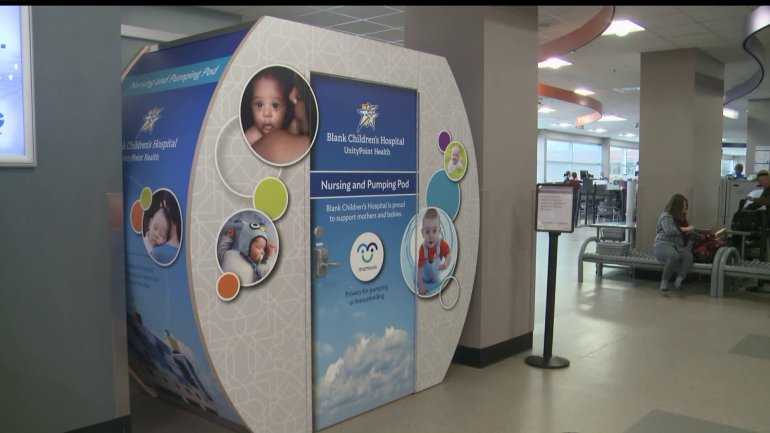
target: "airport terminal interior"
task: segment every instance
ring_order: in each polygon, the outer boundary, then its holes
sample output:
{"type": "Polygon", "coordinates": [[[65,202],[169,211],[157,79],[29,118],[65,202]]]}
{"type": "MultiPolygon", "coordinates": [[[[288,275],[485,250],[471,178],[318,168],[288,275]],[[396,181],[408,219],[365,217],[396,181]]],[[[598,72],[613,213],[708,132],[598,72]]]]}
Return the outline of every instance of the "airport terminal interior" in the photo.
{"type": "Polygon", "coordinates": [[[341,6],[22,6],[0,5],[0,221],[0,433],[254,433],[273,432],[770,433],[770,79],[764,45],[770,44],[770,5],[341,6]]]}

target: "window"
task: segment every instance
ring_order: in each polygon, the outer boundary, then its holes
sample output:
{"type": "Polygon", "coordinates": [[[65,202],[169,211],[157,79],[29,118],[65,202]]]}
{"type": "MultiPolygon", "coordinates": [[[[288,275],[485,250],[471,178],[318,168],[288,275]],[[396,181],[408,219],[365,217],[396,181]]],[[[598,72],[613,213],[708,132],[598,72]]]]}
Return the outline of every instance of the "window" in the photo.
{"type": "Polygon", "coordinates": [[[632,178],[635,176],[637,164],[639,160],[639,149],[611,146],[610,151],[610,179],[627,179],[632,178]]]}
{"type": "Polygon", "coordinates": [[[723,146],[722,150],[721,169],[721,176],[726,176],[734,173],[734,166],[739,163],[744,165],[744,175],[747,171],[746,166],[746,148],[744,143],[743,147],[723,146]]]}
{"type": "Polygon", "coordinates": [[[546,139],[545,172],[545,180],[548,182],[562,182],[566,171],[579,173],[584,170],[597,177],[601,176],[602,170],[602,148],[600,144],[595,144],[576,142],[554,139],[546,139]]]}

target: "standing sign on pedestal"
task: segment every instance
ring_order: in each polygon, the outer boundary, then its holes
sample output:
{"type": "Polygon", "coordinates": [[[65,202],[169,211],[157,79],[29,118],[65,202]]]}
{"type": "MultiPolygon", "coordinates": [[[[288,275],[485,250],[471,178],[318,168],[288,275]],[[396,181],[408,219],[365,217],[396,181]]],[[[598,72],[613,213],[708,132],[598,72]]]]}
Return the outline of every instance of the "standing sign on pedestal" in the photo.
{"type": "Polygon", "coordinates": [[[313,268],[324,272],[314,272],[312,280],[313,375],[315,428],[320,429],[414,392],[415,388],[415,299],[402,277],[400,255],[404,231],[417,210],[417,92],[413,90],[313,73],[311,82],[318,101],[320,120],[317,144],[312,150],[310,180],[313,268]]]}
{"type": "Polygon", "coordinates": [[[575,189],[572,185],[537,184],[536,212],[536,231],[549,232],[549,250],[547,284],[546,317],[543,356],[532,355],[526,358],[525,362],[534,367],[550,369],[564,368],[569,366],[569,360],[556,356],[552,356],[555,298],[555,285],[558,248],[558,236],[562,233],[570,233],[574,231],[575,209],[573,205],[575,189]]]}

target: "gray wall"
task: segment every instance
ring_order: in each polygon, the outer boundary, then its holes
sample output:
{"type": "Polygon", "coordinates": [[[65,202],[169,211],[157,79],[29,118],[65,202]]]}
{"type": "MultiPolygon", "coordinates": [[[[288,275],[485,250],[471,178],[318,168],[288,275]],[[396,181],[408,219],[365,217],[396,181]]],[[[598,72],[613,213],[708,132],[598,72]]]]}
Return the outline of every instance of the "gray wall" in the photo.
{"type": "Polygon", "coordinates": [[[0,357],[0,432],[61,432],[109,420],[127,414],[127,377],[125,373],[125,341],[116,340],[115,332],[125,334],[125,311],[118,311],[125,293],[113,283],[114,267],[105,193],[122,191],[120,64],[120,9],[112,7],[37,7],[32,7],[36,130],[38,167],[29,169],[0,168],[0,189],[4,207],[0,215],[0,345],[3,353],[0,357]]]}
{"type": "MultiPolygon", "coordinates": [[[[133,26],[190,36],[239,24],[243,21],[241,16],[193,6],[120,6],[120,23],[133,26]]],[[[157,41],[125,37],[121,37],[122,66],[124,69],[141,48],[146,45],[157,43],[157,41]]]]}
{"type": "Polygon", "coordinates": [[[653,243],[657,218],[672,194],[682,192],[690,201],[689,221],[698,227],[707,228],[714,226],[718,218],[718,195],[721,161],[722,112],[721,97],[723,65],[696,49],[681,49],[668,51],[641,53],[640,127],[640,173],[638,203],[638,240],[640,248],[651,247],[653,243]]]}
{"type": "Polygon", "coordinates": [[[120,23],[190,36],[238,24],[243,21],[241,16],[193,6],[120,6],[120,23]]]}
{"type": "Polygon", "coordinates": [[[472,130],[478,161],[481,201],[481,235],[475,287],[461,343],[466,347],[483,348],[532,332],[533,324],[535,239],[534,234],[534,188],[536,177],[537,114],[533,108],[537,102],[536,87],[537,7],[430,7],[410,6],[406,8],[405,47],[446,56],[462,95],[472,130]]]}

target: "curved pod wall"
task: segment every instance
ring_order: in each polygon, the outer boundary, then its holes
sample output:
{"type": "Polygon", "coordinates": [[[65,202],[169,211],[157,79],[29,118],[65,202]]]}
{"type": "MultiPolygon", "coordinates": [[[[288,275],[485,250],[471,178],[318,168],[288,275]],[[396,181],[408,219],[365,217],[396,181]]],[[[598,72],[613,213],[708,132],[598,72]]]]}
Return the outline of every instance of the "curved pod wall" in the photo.
{"type": "Polygon", "coordinates": [[[301,24],[265,17],[251,28],[144,54],[133,64],[124,81],[124,139],[127,266],[132,332],[132,367],[145,383],[205,414],[214,414],[232,427],[256,432],[307,431],[321,428],[401,396],[442,382],[461,334],[473,287],[478,246],[479,202],[475,150],[460,93],[444,58],[301,24]],[[372,239],[347,220],[350,233],[312,223],[335,199],[340,204],[357,201],[400,207],[401,217],[377,221],[377,213],[351,212],[371,226],[372,239]],[[257,85],[269,83],[254,75],[275,65],[274,89],[299,89],[282,100],[291,100],[281,125],[261,126],[256,106],[257,85]],[[419,284],[425,268],[414,269],[421,255],[434,253],[422,247],[427,213],[439,215],[437,228],[451,255],[435,246],[439,260],[433,283],[419,284]],[[356,178],[385,191],[309,199],[331,170],[322,161],[335,165],[337,180],[356,178]],[[394,364],[400,365],[397,377],[405,386],[391,391],[371,376],[359,375],[361,359],[385,378],[394,364]],[[328,158],[328,151],[343,152],[340,147],[384,149],[367,158],[347,152],[356,170],[345,170],[343,158],[328,158]],[[299,137],[296,146],[270,147],[266,137],[281,137],[269,128],[282,129],[299,137]],[[361,254],[363,269],[379,265],[373,278],[355,273],[356,254],[361,254]],[[357,144],[346,146],[328,133],[343,129],[357,144]],[[355,284],[330,291],[335,282],[356,275],[355,284]],[[368,245],[356,253],[344,234],[368,245]],[[171,244],[180,250],[176,258],[163,248],[171,244]],[[358,406],[344,406],[351,398],[369,402],[358,406]],[[388,162],[388,156],[401,152],[405,158],[388,162]],[[348,87],[348,99],[332,97],[348,87]],[[321,339],[329,329],[337,340],[321,339]],[[177,68],[176,79],[161,82],[177,68]],[[344,105],[358,97],[364,98],[352,106],[344,105]],[[378,147],[369,137],[382,137],[378,147]],[[332,313],[329,305],[341,306],[332,313]]]}

